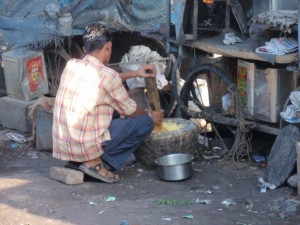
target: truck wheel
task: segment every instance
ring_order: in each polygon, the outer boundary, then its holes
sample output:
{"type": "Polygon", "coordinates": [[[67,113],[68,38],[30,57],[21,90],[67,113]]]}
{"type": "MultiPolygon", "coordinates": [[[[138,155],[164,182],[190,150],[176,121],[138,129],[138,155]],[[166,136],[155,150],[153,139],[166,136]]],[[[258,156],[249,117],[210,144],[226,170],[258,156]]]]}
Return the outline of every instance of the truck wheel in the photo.
{"type": "Polygon", "coordinates": [[[199,133],[197,126],[190,121],[180,118],[164,118],[162,126],[162,130],[157,130],[156,132],[156,127],[151,135],[146,140],[137,150],[135,154],[137,161],[144,165],[149,166],[154,166],[157,158],[168,154],[177,153],[190,153],[197,157],[200,149],[200,146],[198,142],[198,137],[199,133]]]}

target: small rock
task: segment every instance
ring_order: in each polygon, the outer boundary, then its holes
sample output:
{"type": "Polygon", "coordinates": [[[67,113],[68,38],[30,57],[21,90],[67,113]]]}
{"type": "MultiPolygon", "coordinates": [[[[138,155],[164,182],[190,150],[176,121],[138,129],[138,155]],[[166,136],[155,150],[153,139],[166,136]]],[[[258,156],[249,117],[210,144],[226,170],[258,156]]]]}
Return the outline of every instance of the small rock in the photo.
{"type": "Polygon", "coordinates": [[[284,218],[291,216],[295,216],[300,215],[300,201],[296,198],[292,198],[288,199],[281,199],[273,203],[272,208],[277,216],[284,218]]]}
{"type": "Polygon", "coordinates": [[[300,201],[299,201],[295,199],[288,199],[282,204],[281,208],[281,212],[280,217],[282,214],[283,218],[290,216],[293,216],[300,215],[300,201]]]}
{"type": "Polygon", "coordinates": [[[287,182],[290,187],[297,188],[297,178],[298,180],[297,174],[296,174],[292,175],[292,176],[288,178],[287,182]]]}
{"type": "Polygon", "coordinates": [[[71,185],[82,184],[84,180],[84,174],[80,171],[75,170],[67,168],[57,167],[51,167],[49,170],[49,176],[50,178],[66,184],[71,185]]]}

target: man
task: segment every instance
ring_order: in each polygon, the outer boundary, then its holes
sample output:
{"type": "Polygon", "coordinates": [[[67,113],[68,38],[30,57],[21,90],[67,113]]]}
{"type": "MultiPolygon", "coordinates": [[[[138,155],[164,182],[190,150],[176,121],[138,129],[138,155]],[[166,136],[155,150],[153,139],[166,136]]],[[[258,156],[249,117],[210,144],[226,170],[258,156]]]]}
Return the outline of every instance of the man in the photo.
{"type": "Polygon", "coordinates": [[[120,178],[118,174],[112,172],[112,170],[119,170],[132,155],[137,148],[153,130],[154,124],[158,124],[162,122],[163,116],[163,112],[155,112],[142,109],[137,107],[136,103],[130,99],[122,81],[135,76],[144,77],[155,76],[156,70],[153,65],[146,65],[138,70],[119,74],[113,70],[107,67],[111,55],[112,47],[112,41],[111,36],[106,27],[98,23],[93,23],[85,29],[83,36],[84,49],[86,56],[81,60],[73,59],[68,62],[62,74],[60,84],[55,101],[53,113],[53,156],[59,159],[74,162],[81,162],[79,169],[86,174],[107,183],[119,182],[120,178]],[[118,112],[121,116],[121,118],[112,119],[114,112],[118,112]],[[146,73],[149,69],[153,74],[146,73]]]}

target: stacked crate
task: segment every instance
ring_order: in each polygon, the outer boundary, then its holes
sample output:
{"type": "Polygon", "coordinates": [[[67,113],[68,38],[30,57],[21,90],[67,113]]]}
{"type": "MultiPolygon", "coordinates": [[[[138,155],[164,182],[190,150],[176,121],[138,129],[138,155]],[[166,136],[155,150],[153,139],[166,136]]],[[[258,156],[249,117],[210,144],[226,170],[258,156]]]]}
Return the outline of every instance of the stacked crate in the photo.
{"type": "Polygon", "coordinates": [[[45,62],[43,52],[39,51],[36,51],[24,48],[15,49],[2,53],[2,63],[4,74],[6,92],[6,96],[0,98],[0,123],[6,127],[25,133],[32,131],[32,122],[27,119],[27,115],[29,108],[37,98],[48,93],[49,91],[45,62]]]}

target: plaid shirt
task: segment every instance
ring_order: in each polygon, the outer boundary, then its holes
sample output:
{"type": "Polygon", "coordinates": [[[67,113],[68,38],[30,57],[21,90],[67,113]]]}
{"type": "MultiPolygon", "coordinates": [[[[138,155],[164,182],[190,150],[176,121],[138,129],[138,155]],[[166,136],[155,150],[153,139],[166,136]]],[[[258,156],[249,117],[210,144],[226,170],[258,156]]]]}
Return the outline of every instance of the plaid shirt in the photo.
{"type": "Polygon", "coordinates": [[[101,143],[110,139],[109,128],[114,110],[116,110],[123,116],[132,114],[136,109],[136,104],[133,100],[129,98],[127,91],[123,85],[118,73],[104,65],[94,57],[87,55],[83,60],[73,59],[68,62],[62,74],[60,84],[55,101],[53,116],[53,157],[65,160],[82,162],[91,160],[100,156],[104,153],[101,143]]]}

